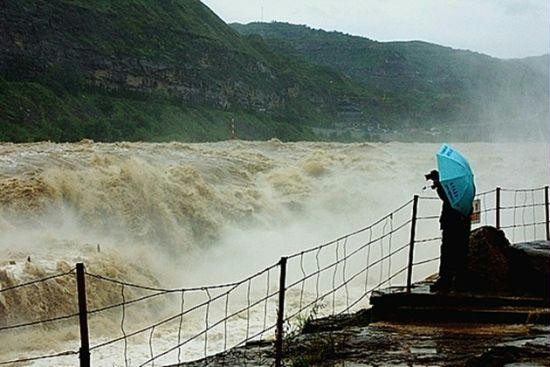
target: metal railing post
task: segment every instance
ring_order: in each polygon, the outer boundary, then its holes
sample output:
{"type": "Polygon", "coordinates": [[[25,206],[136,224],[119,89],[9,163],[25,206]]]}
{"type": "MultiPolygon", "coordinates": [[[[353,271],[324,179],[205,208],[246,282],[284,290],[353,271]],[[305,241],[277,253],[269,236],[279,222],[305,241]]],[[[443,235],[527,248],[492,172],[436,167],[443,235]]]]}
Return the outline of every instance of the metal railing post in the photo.
{"type": "Polygon", "coordinates": [[[287,258],[282,256],[279,263],[280,268],[279,291],[278,303],[277,316],[276,333],[275,350],[275,367],[282,367],[283,351],[283,338],[284,314],[286,278],[286,270],[287,258]]]}
{"type": "Polygon", "coordinates": [[[80,328],[81,346],[79,351],[80,367],[90,367],[89,335],[88,328],[86,295],[84,265],[83,263],[76,263],[76,272],[77,288],[78,300],[79,316],[80,328]]]}
{"type": "Polygon", "coordinates": [[[418,202],[419,196],[414,194],[413,205],[412,217],[411,224],[410,238],[409,251],[408,268],[407,277],[407,292],[411,292],[412,278],[412,274],[414,257],[414,253],[415,233],[416,229],[417,213],[418,202]]]}
{"type": "Polygon", "coordinates": [[[501,189],[502,188],[498,187],[496,189],[496,206],[495,210],[496,220],[496,228],[499,229],[500,229],[500,203],[501,193],[501,189]]]}
{"type": "Polygon", "coordinates": [[[550,222],[549,203],[549,187],[548,185],[544,187],[545,193],[545,213],[546,225],[545,223],[546,231],[546,237],[547,241],[550,241],[550,222]]]}

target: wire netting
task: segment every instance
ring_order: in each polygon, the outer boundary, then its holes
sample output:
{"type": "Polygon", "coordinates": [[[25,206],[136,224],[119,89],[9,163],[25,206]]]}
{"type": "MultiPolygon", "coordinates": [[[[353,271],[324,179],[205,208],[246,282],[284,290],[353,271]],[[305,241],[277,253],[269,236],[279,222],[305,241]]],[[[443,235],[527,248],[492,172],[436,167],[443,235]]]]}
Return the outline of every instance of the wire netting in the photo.
{"type": "MultiPolygon", "coordinates": [[[[227,352],[248,343],[271,342],[275,334],[281,270],[280,263],[276,263],[240,281],[209,286],[182,288],[164,288],[157,285],[136,284],[104,275],[85,272],[86,281],[92,364],[105,365],[105,355],[109,356],[108,362],[129,366],[164,365],[202,359],[208,364],[209,356],[227,352]]],[[[439,227],[440,199],[433,196],[420,196],[416,221],[412,219],[413,199],[372,224],[329,242],[287,256],[284,319],[287,332],[295,332],[312,318],[350,313],[369,306],[369,295],[380,287],[405,286],[409,259],[411,227],[416,222],[413,261],[413,282],[436,272],[441,238],[439,227]]],[[[500,227],[512,243],[546,239],[548,220],[546,213],[545,188],[518,189],[496,189],[477,194],[476,199],[480,201],[479,222],[473,224],[473,229],[500,221],[500,227]]],[[[0,321],[0,332],[12,341],[38,331],[46,335],[63,323],[78,328],[78,314],[75,274],[75,268],[65,272],[17,284],[9,284],[0,290],[0,296],[5,302],[15,300],[20,292],[28,292],[35,298],[55,296],[60,284],[70,292],[72,301],[63,307],[52,305],[68,312],[41,314],[39,310],[29,317],[4,312],[0,321]]],[[[76,360],[78,344],[75,339],[68,350],[7,355],[0,365],[29,363],[42,359],[54,359],[63,363],[76,360]]]]}

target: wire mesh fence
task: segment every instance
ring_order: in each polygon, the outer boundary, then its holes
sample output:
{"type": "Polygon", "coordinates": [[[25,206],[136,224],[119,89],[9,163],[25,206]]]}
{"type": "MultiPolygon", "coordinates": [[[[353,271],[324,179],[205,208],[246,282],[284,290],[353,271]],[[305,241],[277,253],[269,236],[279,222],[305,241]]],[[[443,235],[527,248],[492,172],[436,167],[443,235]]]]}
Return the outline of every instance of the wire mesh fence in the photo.
{"type": "Polygon", "coordinates": [[[286,289],[288,295],[285,307],[287,314],[285,320],[290,323],[301,320],[314,310],[317,316],[325,316],[351,312],[367,305],[370,292],[384,285],[390,285],[398,280],[399,274],[394,276],[394,270],[403,268],[406,264],[409,241],[409,227],[411,220],[411,200],[394,211],[366,228],[317,247],[288,256],[288,279],[286,289]]]}
{"type": "Polygon", "coordinates": [[[252,340],[259,341],[266,337],[265,333],[274,328],[275,303],[278,292],[273,283],[278,277],[278,263],[238,282],[220,285],[181,289],[166,289],[137,285],[103,277],[95,274],[87,273],[88,277],[101,281],[113,283],[120,288],[121,302],[98,310],[91,310],[89,314],[96,314],[106,309],[118,308],[120,315],[119,336],[101,342],[91,346],[92,358],[102,349],[114,347],[121,355],[123,365],[161,365],[171,363],[179,363],[193,359],[223,352],[252,340]],[[148,319],[146,324],[141,326],[140,318],[143,314],[143,306],[133,309],[129,306],[144,301],[155,300],[162,297],[166,297],[163,303],[174,307],[164,307],[157,312],[155,320],[148,319]],[[151,293],[130,299],[126,299],[127,289],[136,288],[151,293]],[[148,345],[147,350],[142,349],[132,350],[132,344],[148,345]]]}
{"type": "MultiPolygon", "coordinates": [[[[0,333],[3,345],[8,347],[24,341],[24,337],[32,333],[36,333],[38,327],[42,334],[47,334],[51,330],[74,321],[79,315],[76,305],[76,297],[72,303],[60,305],[48,301],[52,299],[68,286],[75,288],[74,268],[64,272],[16,284],[12,279],[12,284],[0,289],[0,333]],[[13,311],[22,310],[20,301],[23,295],[29,304],[34,306],[35,312],[31,315],[13,311]],[[24,331],[23,337],[19,334],[24,331]]],[[[78,344],[76,339],[70,350],[51,350],[46,353],[32,350],[27,353],[9,358],[0,358],[0,365],[12,365],[27,364],[44,360],[56,361],[69,359],[73,360],[78,353],[78,344]]]]}
{"type": "Polygon", "coordinates": [[[548,226],[548,207],[547,203],[548,199],[548,187],[540,187],[542,188],[523,189],[519,190],[505,189],[501,189],[500,227],[506,234],[507,238],[513,243],[530,241],[547,236],[548,226]]]}
{"type": "MultiPolygon", "coordinates": [[[[159,286],[135,284],[120,279],[86,271],[81,277],[86,284],[87,308],[79,310],[75,268],[58,274],[18,284],[9,284],[0,290],[0,296],[4,302],[15,302],[19,292],[34,292],[34,299],[46,296],[44,292],[54,293],[59,291],[54,285],[63,283],[63,289],[73,289],[69,305],[50,305],[68,312],[50,313],[45,318],[38,312],[30,318],[0,311],[0,332],[3,338],[16,338],[19,331],[37,328],[46,333],[56,328],[58,323],[66,323],[76,329],[83,316],[89,326],[91,345],[80,351],[75,340],[67,350],[52,350],[41,355],[35,352],[0,361],[0,365],[28,364],[41,359],[55,360],[55,365],[75,365],[78,354],[89,353],[93,364],[101,365],[113,362],[113,355],[117,358],[116,366],[148,366],[177,364],[202,359],[207,366],[210,357],[249,343],[261,346],[263,341],[280,340],[285,332],[298,330],[306,319],[354,312],[369,305],[369,296],[374,290],[422,279],[436,271],[440,243],[439,220],[440,202],[437,197],[421,196],[409,201],[369,226],[331,241],[285,257],[278,262],[238,282],[191,288],[163,288],[159,286]]],[[[473,229],[485,225],[493,225],[501,228],[513,243],[549,238],[548,187],[530,189],[512,190],[499,188],[475,195],[479,202],[479,222],[473,225],[473,229]]]]}

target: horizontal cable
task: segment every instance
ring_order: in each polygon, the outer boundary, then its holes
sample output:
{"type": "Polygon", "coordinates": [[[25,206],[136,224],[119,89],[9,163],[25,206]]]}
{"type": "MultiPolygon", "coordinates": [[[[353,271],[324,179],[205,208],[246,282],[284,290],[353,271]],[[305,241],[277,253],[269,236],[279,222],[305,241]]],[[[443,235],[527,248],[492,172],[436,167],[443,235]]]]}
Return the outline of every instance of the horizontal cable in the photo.
{"type": "MultiPolygon", "coordinates": [[[[432,215],[430,216],[419,216],[415,219],[420,220],[432,220],[439,219],[441,215],[432,215]]],[[[544,206],[544,204],[534,204],[536,205],[531,205],[511,207],[502,207],[499,209],[509,209],[525,207],[538,206],[544,206]]],[[[491,212],[496,210],[496,208],[486,208],[484,209],[477,212],[477,213],[481,214],[491,212]]]]}
{"type": "MultiPolygon", "coordinates": [[[[209,326],[209,327],[175,346],[148,360],[139,366],[143,366],[181,347],[196,338],[201,336],[209,330],[220,324],[226,320],[231,318],[248,309],[253,307],[278,294],[279,294],[279,289],[271,294],[258,300],[249,306],[243,308],[209,326]]],[[[345,286],[358,276],[367,270],[368,266],[367,266],[349,278],[337,287],[327,292],[292,315],[284,319],[287,321],[302,311],[318,301],[335,292],[345,286]]],[[[399,252],[409,246],[407,244],[389,254],[385,257],[370,265],[371,266],[399,252]]],[[[398,272],[380,284],[383,284],[407,269],[405,268],[398,272]]],[[[255,335],[257,336],[275,327],[275,324],[269,328],[263,330],[255,335]]],[[[285,286],[285,291],[293,286],[293,285],[286,287],[285,286]]],[[[256,336],[252,336],[244,341],[248,340],[256,336]]],[[[236,345],[237,346],[244,342],[236,345]]]]}
{"type": "Polygon", "coordinates": [[[196,291],[203,291],[207,289],[214,289],[227,288],[239,285],[252,279],[278,266],[280,263],[276,263],[250,276],[245,279],[235,282],[223,284],[197,287],[181,288],[163,288],[148,286],[141,285],[127,282],[103,276],[87,272],[84,273],[91,277],[120,285],[151,291],[167,293],[185,292],[196,291]]]}
{"type": "Polygon", "coordinates": [[[419,199],[422,200],[440,200],[440,198],[436,196],[419,196],[419,199]]]}
{"type": "Polygon", "coordinates": [[[38,320],[30,322],[0,327],[0,331],[8,330],[25,327],[46,323],[58,321],[72,318],[80,315],[78,314],[80,313],[73,313],[75,314],[71,314],[42,320],[38,320]]]}
{"type": "MultiPolygon", "coordinates": [[[[429,216],[419,216],[415,219],[420,220],[432,220],[439,219],[440,217],[440,215],[433,215],[429,216]]],[[[475,213],[477,213],[481,214],[486,213],[497,210],[495,209],[497,208],[486,208],[475,213]]],[[[515,207],[501,207],[501,209],[510,209],[515,207]]],[[[537,204],[534,206],[544,206],[544,204],[537,204]]]]}
{"type": "Polygon", "coordinates": [[[525,227],[541,225],[548,223],[545,221],[540,221],[542,222],[537,222],[522,224],[517,224],[505,226],[501,226],[500,229],[516,228],[521,227],[525,227]]]}
{"type": "Polygon", "coordinates": [[[201,287],[183,288],[178,288],[170,289],[148,286],[141,285],[115,279],[91,273],[87,272],[86,271],[86,275],[104,281],[139,289],[150,291],[166,293],[173,293],[185,291],[201,291],[207,288],[209,289],[218,288],[227,288],[238,284],[241,282],[237,282],[231,283],[218,285],[201,287]]]}
{"type": "Polygon", "coordinates": [[[153,328],[155,328],[166,323],[185,315],[210,303],[225,296],[234,290],[238,288],[241,283],[234,286],[230,289],[203,303],[196,305],[189,309],[167,318],[157,323],[117,338],[98,344],[94,346],[90,347],[90,351],[106,346],[147,331],[153,328]]]}
{"type": "Polygon", "coordinates": [[[543,207],[547,204],[543,203],[536,203],[534,204],[515,205],[513,206],[501,206],[500,209],[503,210],[507,210],[525,208],[537,207],[541,206],[543,207]]]}
{"type": "MultiPolygon", "coordinates": [[[[284,319],[286,321],[295,316],[302,311],[315,303],[320,299],[322,299],[331,294],[337,291],[346,285],[358,276],[365,272],[368,268],[383,260],[389,256],[391,256],[399,252],[409,246],[408,245],[403,246],[396,250],[391,253],[384,258],[379,259],[378,261],[370,265],[368,265],[343,282],[337,287],[325,293],[297,311],[297,312],[290,316],[284,319]]],[[[381,283],[382,284],[392,279],[393,275],[381,283]]],[[[291,288],[290,286],[284,290],[291,288]]]]}
{"type": "Polygon", "coordinates": [[[501,188],[501,191],[506,192],[530,192],[541,191],[545,189],[545,187],[539,187],[535,188],[519,189],[515,189],[501,188]]]}
{"type": "Polygon", "coordinates": [[[88,311],[88,314],[93,314],[102,312],[115,308],[123,306],[128,305],[142,301],[159,296],[169,294],[172,292],[161,292],[157,293],[151,294],[141,297],[128,301],[114,304],[100,308],[95,309],[88,311]]]}
{"type": "Polygon", "coordinates": [[[366,227],[360,229],[356,231],[326,243],[295,253],[291,255],[287,256],[287,259],[291,259],[302,255],[308,253],[313,252],[328,246],[336,244],[345,239],[355,235],[366,231],[371,229],[375,226],[390,218],[395,214],[405,208],[414,201],[411,199],[402,205],[391,213],[381,218],[375,222],[366,227]]]}
{"type": "Polygon", "coordinates": [[[420,216],[415,219],[419,220],[431,220],[438,219],[441,217],[438,215],[434,215],[430,216],[420,216]]]}
{"type": "Polygon", "coordinates": [[[440,259],[440,257],[435,257],[433,258],[421,261],[414,263],[413,262],[413,266],[421,265],[432,262],[436,261],[440,259]]]}
{"type": "MultiPolygon", "coordinates": [[[[337,287],[325,293],[300,309],[293,314],[285,318],[284,320],[287,321],[294,317],[296,317],[299,313],[308,308],[320,300],[337,291],[346,285],[358,276],[367,270],[367,266],[359,271],[347,280],[341,284],[337,287]]],[[[399,272],[388,278],[379,284],[381,285],[387,282],[397,275],[402,272],[400,270],[399,272]]],[[[399,252],[402,248],[396,252],[399,252]]],[[[407,268],[402,269],[406,270],[407,268]]]]}
{"type": "MultiPolygon", "coordinates": [[[[140,365],[140,367],[145,365],[181,347],[191,341],[199,337],[215,327],[228,320],[249,309],[254,307],[270,298],[271,298],[279,294],[279,290],[277,290],[272,293],[268,295],[263,297],[255,302],[240,309],[210,325],[206,328],[182,342],[175,346],[159,354],[148,360],[140,365]]],[[[128,334],[128,338],[133,335],[128,334]]]]}
{"type": "MultiPolygon", "coordinates": [[[[247,280],[241,282],[235,285],[230,289],[216,296],[211,299],[200,304],[196,305],[189,309],[167,318],[159,322],[144,328],[138,330],[121,337],[116,338],[103,343],[98,344],[90,348],[90,350],[98,349],[107,345],[115,343],[119,341],[139,334],[147,331],[174,320],[185,315],[219,299],[224,297],[252,278],[247,278],[247,280]]],[[[261,299],[259,302],[265,301],[267,299],[278,293],[277,291],[261,299]]],[[[251,307],[256,305],[258,303],[254,303],[251,307]]]]}
{"type": "Polygon", "coordinates": [[[75,351],[66,351],[64,352],[54,354],[32,357],[19,359],[7,361],[1,361],[0,364],[1,365],[13,364],[18,363],[24,363],[39,360],[52,358],[66,356],[79,354],[75,351]]]}
{"type": "MultiPolygon", "coordinates": [[[[94,278],[113,283],[150,291],[163,292],[202,291],[206,289],[227,288],[235,286],[247,281],[267,271],[272,269],[278,265],[278,263],[262,270],[246,279],[236,282],[224,284],[198,287],[182,288],[175,288],[171,289],[149,286],[140,285],[119,280],[87,272],[85,274],[94,278]]],[[[376,225],[381,223],[409,205],[413,200],[411,199],[399,207],[391,213],[383,217],[371,225],[329,242],[288,256],[286,257],[289,259],[311,252],[336,243],[344,239],[370,229],[376,225]]],[[[409,224],[410,220],[404,224],[409,224]]]]}
{"type": "MultiPolygon", "coordinates": [[[[437,196],[419,196],[419,199],[426,200],[439,200],[441,199],[437,196]]],[[[488,194],[496,192],[496,188],[491,190],[475,194],[475,197],[483,196],[488,194]]],[[[503,191],[505,191],[504,189],[503,191]]]]}
{"type": "Polygon", "coordinates": [[[414,242],[415,244],[422,243],[432,242],[437,240],[441,240],[442,238],[440,235],[439,237],[425,238],[426,239],[415,240],[414,242]]]}
{"type": "MultiPolygon", "coordinates": [[[[227,317],[222,319],[211,325],[207,328],[189,338],[183,342],[157,355],[141,364],[140,367],[152,362],[153,361],[176,350],[191,341],[199,337],[204,334],[209,330],[217,326],[226,320],[231,318],[265,301],[266,300],[279,294],[279,289],[271,294],[260,299],[253,303],[249,306],[244,307],[237,311],[236,311],[227,317]]],[[[367,269],[362,270],[337,287],[333,290],[325,294],[319,298],[323,298],[339,289],[344,286],[367,269]]],[[[275,327],[275,324],[269,328],[263,330],[255,335],[257,336],[275,327]]],[[[256,336],[248,337],[244,342],[248,340],[256,336]]],[[[309,305],[302,309],[302,310],[308,307],[309,305]]],[[[286,287],[285,290],[289,288],[291,287],[286,287]]],[[[285,321],[286,321],[290,318],[286,318],[285,321]]],[[[310,305],[317,301],[318,299],[312,303],[310,305]]],[[[128,337],[132,336],[130,333],[128,337]]]]}
{"type": "Polygon", "coordinates": [[[491,189],[493,190],[484,191],[486,192],[476,193],[475,195],[476,197],[486,195],[491,193],[495,193],[496,191],[496,189],[491,189]]]}
{"type": "MultiPolygon", "coordinates": [[[[370,245],[378,241],[391,234],[393,232],[389,232],[383,236],[380,236],[379,238],[372,240],[356,249],[346,256],[318,270],[313,272],[302,278],[296,281],[290,285],[285,288],[288,289],[295,286],[303,281],[304,281],[331,268],[344,261],[358,252],[370,245]]],[[[409,242],[393,252],[379,259],[373,263],[366,266],[368,267],[373,266],[386,259],[404,248],[409,246],[409,242]]],[[[400,229],[398,227],[396,230],[400,229]]]]}
{"type": "Polygon", "coordinates": [[[37,283],[44,282],[50,280],[68,275],[74,272],[76,268],[72,268],[72,269],[66,272],[58,274],[35,280],[24,283],[19,284],[5,288],[0,289],[0,293],[11,290],[23,287],[32,285],[37,283]]]}

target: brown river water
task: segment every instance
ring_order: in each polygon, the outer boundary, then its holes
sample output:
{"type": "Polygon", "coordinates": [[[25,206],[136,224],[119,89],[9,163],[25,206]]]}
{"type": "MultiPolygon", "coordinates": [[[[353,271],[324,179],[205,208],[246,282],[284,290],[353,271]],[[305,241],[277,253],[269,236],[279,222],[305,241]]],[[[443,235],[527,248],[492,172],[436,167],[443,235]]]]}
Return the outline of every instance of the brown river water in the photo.
{"type": "MultiPolygon", "coordinates": [[[[413,194],[434,195],[425,186],[423,175],[435,167],[435,154],[439,144],[403,143],[366,143],[348,144],[308,142],[288,143],[272,140],[264,142],[237,141],[197,144],[171,143],[70,143],[0,144],[0,290],[15,284],[71,270],[76,262],[84,262],[91,273],[134,283],[169,288],[192,287],[236,281],[275,263],[279,257],[301,251],[368,225],[412,198],[413,194]]],[[[455,147],[468,157],[475,175],[478,193],[499,187],[507,188],[535,188],[550,183],[550,145],[542,143],[456,143],[455,147]]],[[[75,278],[71,275],[0,294],[0,326],[69,314],[76,311],[75,278]]],[[[78,319],[70,319],[48,324],[0,332],[0,361],[68,350],[78,350],[78,319]]],[[[150,338],[155,352],[169,348],[177,337],[179,324],[175,324],[130,339],[127,353],[128,365],[139,365],[151,355],[150,338]]],[[[143,307],[125,310],[128,331],[148,324],[180,308],[179,294],[172,294],[146,303],[143,307]]],[[[121,312],[116,309],[89,318],[92,345],[120,336],[121,312]]],[[[91,279],[88,284],[89,309],[120,302],[122,288],[118,285],[91,279]]],[[[92,351],[92,360],[97,365],[125,366],[122,342],[92,351]]],[[[232,321],[229,326],[234,337],[248,327],[264,323],[263,315],[277,306],[272,303],[232,321]]],[[[208,354],[214,352],[227,342],[224,330],[213,329],[209,336],[208,354]]],[[[204,354],[204,339],[188,343],[181,359],[193,359],[204,354]]],[[[204,326],[204,314],[189,315],[184,332],[187,336],[204,326]]],[[[36,361],[30,365],[76,365],[77,355],[36,361]]],[[[129,299],[143,295],[141,290],[127,288],[125,296],[129,299]]],[[[157,362],[162,364],[178,361],[176,352],[157,362]]],[[[423,229],[426,235],[438,234],[436,222],[432,227],[423,229]]],[[[526,194],[513,199],[518,203],[534,199],[526,194]]],[[[518,240],[532,233],[506,233],[518,240]]],[[[277,280],[274,272],[266,284],[275,288],[277,280]]],[[[424,271],[426,275],[438,271],[435,264],[424,271]]],[[[188,303],[199,302],[200,296],[190,296],[188,303]]],[[[438,247],[434,246],[428,252],[437,256],[438,247]]],[[[213,306],[213,313],[224,313],[220,307],[213,306]]],[[[246,299],[235,299],[235,304],[246,304],[246,299]]],[[[265,294],[266,287],[251,291],[265,294]]],[[[289,303],[297,301],[291,292],[289,303]]],[[[433,202],[436,215],[439,203],[433,202]]],[[[352,286],[350,292],[361,292],[352,286]]]]}

